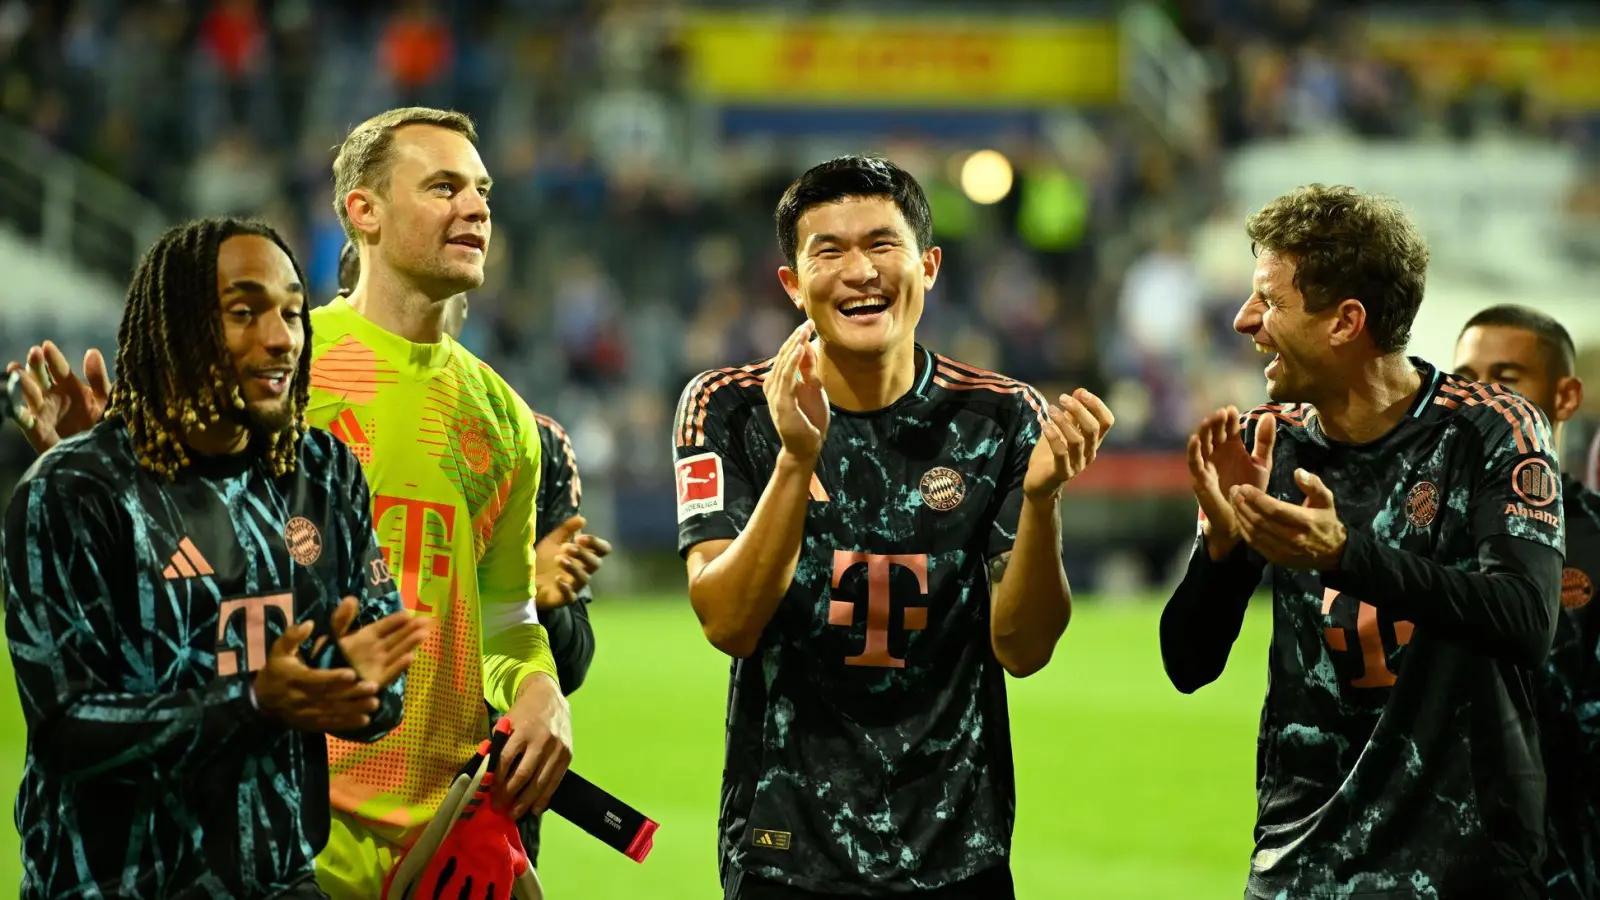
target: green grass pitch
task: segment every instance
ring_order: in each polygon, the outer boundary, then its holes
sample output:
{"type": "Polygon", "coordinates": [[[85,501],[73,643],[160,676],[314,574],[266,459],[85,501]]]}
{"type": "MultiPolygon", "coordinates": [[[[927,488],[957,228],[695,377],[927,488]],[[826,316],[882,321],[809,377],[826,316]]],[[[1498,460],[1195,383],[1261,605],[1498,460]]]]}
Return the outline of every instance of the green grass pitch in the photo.
{"type": "MultiPolygon", "coordinates": [[[[1103,900],[1199,900],[1240,897],[1246,873],[1254,808],[1255,735],[1265,681],[1268,620],[1266,604],[1255,604],[1224,678],[1193,696],[1181,696],[1166,682],[1158,655],[1158,602],[1114,604],[1083,602],[1050,667],[1032,678],[1009,684],[1020,805],[1012,864],[1021,900],[1087,896],[1103,900]]],[[[572,699],[578,771],[662,822],[654,851],[644,865],[635,864],[559,819],[548,819],[540,874],[553,900],[587,897],[698,900],[717,897],[715,832],[728,661],[703,641],[688,603],[681,599],[601,599],[592,608],[599,649],[587,683],[572,699]]],[[[14,800],[26,740],[7,657],[0,659],[0,791],[14,800]]],[[[17,830],[10,823],[0,826],[0,897],[14,896],[20,873],[17,830]]]]}

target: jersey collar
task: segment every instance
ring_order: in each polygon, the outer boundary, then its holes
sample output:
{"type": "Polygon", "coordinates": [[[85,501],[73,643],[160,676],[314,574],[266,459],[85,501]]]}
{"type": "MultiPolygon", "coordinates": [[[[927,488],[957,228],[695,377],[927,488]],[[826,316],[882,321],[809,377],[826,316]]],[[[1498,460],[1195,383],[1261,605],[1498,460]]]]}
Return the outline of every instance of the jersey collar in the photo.
{"type": "Polygon", "coordinates": [[[337,297],[328,305],[346,320],[349,331],[361,342],[392,363],[405,365],[423,377],[428,377],[445,368],[451,356],[453,340],[445,334],[438,343],[415,343],[382,328],[355,310],[344,297],[337,297]]]}
{"type": "Polygon", "coordinates": [[[1409,419],[1420,419],[1430,407],[1434,398],[1437,394],[1442,380],[1442,371],[1420,357],[1409,357],[1410,361],[1422,379],[1422,386],[1413,402],[1408,414],[1409,419]]]}
{"type": "MultiPolygon", "coordinates": [[[[1439,390],[1444,374],[1436,367],[1420,357],[1408,357],[1420,377],[1421,387],[1408,410],[1407,415],[1386,433],[1360,446],[1369,447],[1380,446],[1392,436],[1399,432],[1407,421],[1420,420],[1433,408],[1433,401],[1439,390]]],[[[1329,438],[1324,430],[1317,410],[1313,407],[1308,418],[1307,431],[1317,443],[1327,447],[1338,443],[1329,438]]]]}

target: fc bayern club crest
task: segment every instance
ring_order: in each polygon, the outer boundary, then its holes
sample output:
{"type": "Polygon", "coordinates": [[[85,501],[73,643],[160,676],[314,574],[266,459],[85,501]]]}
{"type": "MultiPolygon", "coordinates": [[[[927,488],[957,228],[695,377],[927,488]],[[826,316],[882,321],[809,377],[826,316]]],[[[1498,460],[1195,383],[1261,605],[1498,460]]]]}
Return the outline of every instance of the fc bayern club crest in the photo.
{"type": "Polygon", "coordinates": [[[947,467],[937,467],[928,471],[921,480],[919,490],[926,505],[940,512],[950,511],[961,503],[965,495],[965,484],[959,473],[947,467]]]}
{"type": "Polygon", "coordinates": [[[297,516],[289,520],[286,524],[284,538],[291,557],[302,566],[311,566],[319,559],[322,551],[322,542],[320,532],[313,523],[306,518],[297,516]]]}
{"type": "Polygon", "coordinates": [[[1412,526],[1419,529],[1427,527],[1435,520],[1439,507],[1439,492],[1436,486],[1430,482],[1424,481],[1416,484],[1407,495],[1405,506],[1408,520],[1412,526]]]}

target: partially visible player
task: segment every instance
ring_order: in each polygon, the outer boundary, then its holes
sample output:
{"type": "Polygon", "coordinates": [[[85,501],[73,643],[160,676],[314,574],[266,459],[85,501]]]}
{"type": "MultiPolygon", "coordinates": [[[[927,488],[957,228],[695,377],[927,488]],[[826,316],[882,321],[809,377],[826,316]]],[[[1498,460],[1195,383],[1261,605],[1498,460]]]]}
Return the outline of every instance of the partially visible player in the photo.
{"type": "Polygon", "coordinates": [[[1600,490],[1600,432],[1597,432],[1592,440],[1588,454],[1584,477],[1587,486],[1592,490],[1600,490]]]}
{"type": "Polygon", "coordinates": [[[3,538],[6,630],[28,733],[27,758],[15,816],[22,839],[23,897],[230,898],[319,897],[311,861],[329,831],[324,731],[355,741],[374,741],[401,722],[402,674],[429,625],[405,613],[374,538],[365,480],[352,454],[326,433],[304,428],[309,364],[302,276],[282,240],[265,225],[230,219],[193,221],[164,233],[141,261],[128,295],[118,343],[119,384],[110,392],[110,416],[46,454],[25,476],[6,511],[3,538]]]}
{"type": "Polygon", "coordinates": [[[1253,289],[1234,323],[1271,360],[1264,370],[1270,403],[1243,416],[1228,408],[1205,419],[1189,443],[1190,471],[1203,519],[1189,570],[1164,610],[1159,638],[1168,676],[1181,691],[1191,693],[1220,676],[1264,567],[1272,567],[1274,629],[1260,739],[1258,813],[1247,897],[1543,898],[1544,774],[1537,741],[1535,680],[1549,650],[1560,603],[1563,551],[1562,500],[1549,425],[1540,409],[1512,391],[1453,376],[1404,353],[1424,289],[1428,251],[1415,228],[1397,204],[1347,188],[1310,185],[1275,199],[1249,219],[1246,230],[1258,255],[1253,289]]]}
{"type": "MultiPolygon", "coordinates": [[[[1549,849],[1544,870],[1549,900],[1595,900],[1600,897],[1600,736],[1600,606],[1595,602],[1595,586],[1600,583],[1600,496],[1569,473],[1564,477],[1563,491],[1567,552],[1561,595],[1564,614],[1559,617],[1554,644],[1542,674],[1543,700],[1539,706],[1540,744],[1548,780],[1547,811],[1549,849]]],[[[1564,424],[1576,414],[1583,401],[1583,384],[1576,376],[1576,350],[1568,331],[1550,316],[1525,306],[1503,305],[1485,309],[1471,318],[1457,340],[1454,365],[1456,374],[1471,380],[1497,383],[1514,389],[1541,408],[1553,424],[1553,446],[1561,447],[1564,424]]]]}
{"type": "Polygon", "coordinates": [[[778,277],[795,306],[807,316],[772,360],[702,373],[682,393],[674,428],[681,552],[685,554],[691,602],[709,642],[732,657],[719,831],[723,896],[747,900],[835,896],[997,899],[1014,896],[1009,861],[1016,804],[1005,679],[1037,673],[1049,661],[1071,617],[1058,508],[1062,486],[1090,463],[1112,419],[1104,404],[1085,390],[1062,396],[1056,409],[1025,384],[935,354],[916,343],[915,330],[941,261],[924,192],[908,173],[882,158],[844,157],[811,168],[789,187],[776,209],[778,240],[787,260],[778,277]]]}
{"type": "MultiPolygon", "coordinates": [[[[547,631],[563,695],[570,695],[582,685],[595,651],[595,639],[587,608],[592,599],[591,580],[612,548],[602,537],[580,533],[586,523],[580,512],[581,482],[577,460],[565,429],[555,419],[534,412],[541,445],[542,470],[536,500],[535,556],[538,585],[536,597],[541,621],[547,631]]],[[[355,289],[360,273],[360,256],[354,242],[347,242],[341,254],[339,269],[340,296],[348,297],[355,289]]],[[[452,339],[459,339],[469,312],[468,295],[463,293],[448,298],[441,330],[452,339]]],[[[529,860],[537,864],[540,815],[528,814],[518,821],[529,860]]],[[[499,711],[490,709],[490,718],[498,718],[499,711]]]]}

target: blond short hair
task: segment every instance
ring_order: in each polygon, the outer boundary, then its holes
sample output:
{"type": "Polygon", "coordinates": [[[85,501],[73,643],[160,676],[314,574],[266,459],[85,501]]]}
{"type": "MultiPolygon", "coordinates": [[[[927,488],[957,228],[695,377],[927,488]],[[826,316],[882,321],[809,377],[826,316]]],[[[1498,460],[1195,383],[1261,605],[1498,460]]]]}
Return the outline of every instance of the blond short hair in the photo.
{"type": "Polygon", "coordinates": [[[399,129],[411,125],[428,125],[446,129],[462,135],[476,145],[479,136],[470,116],[460,112],[423,107],[406,107],[391,110],[372,117],[353,128],[339,147],[333,166],[334,182],[334,207],[340,223],[347,237],[355,241],[357,233],[349,218],[344,201],[349,192],[358,188],[367,188],[387,197],[393,164],[394,133],[399,129]]]}

